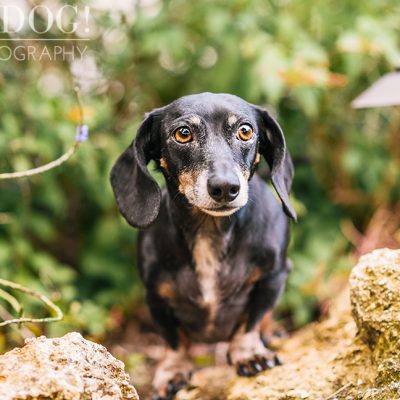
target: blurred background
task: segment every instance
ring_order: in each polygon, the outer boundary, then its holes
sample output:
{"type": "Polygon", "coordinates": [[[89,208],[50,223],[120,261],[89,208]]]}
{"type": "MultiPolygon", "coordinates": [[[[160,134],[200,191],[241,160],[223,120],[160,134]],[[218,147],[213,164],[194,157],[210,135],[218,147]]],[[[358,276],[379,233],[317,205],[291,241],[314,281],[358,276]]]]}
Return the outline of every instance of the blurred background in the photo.
{"type": "MultiPolygon", "coordinates": [[[[270,109],[283,127],[296,169],[292,198],[300,220],[293,225],[290,253],[294,268],[275,316],[289,329],[295,329],[325,314],[331,298],[345,286],[349,270],[360,255],[376,247],[400,247],[400,107],[354,110],[349,106],[352,100],[380,77],[400,64],[400,3],[395,0],[346,1],[238,0],[189,1],[177,0],[88,1],[67,3],[90,7],[90,18],[82,11],[77,18],[83,23],[76,33],[67,35],[55,29],[40,35],[28,30],[16,37],[91,40],[69,44],[87,48],[82,59],[56,60],[50,58],[0,61],[0,173],[33,168],[57,158],[73,144],[80,113],[73,90],[76,83],[80,88],[86,120],[90,128],[90,138],[66,164],[47,173],[27,179],[0,181],[0,277],[14,281],[47,294],[65,313],[64,321],[52,324],[11,327],[0,331],[0,352],[21,343],[26,336],[43,333],[52,337],[76,329],[94,340],[110,344],[138,369],[145,365],[156,342],[143,300],[144,292],[135,267],[135,231],[119,216],[108,179],[112,164],[133,138],[144,113],[186,94],[206,91],[231,93],[270,109]]],[[[27,315],[44,316],[47,312],[29,297],[20,297],[27,315]]],[[[37,3],[56,9],[66,3],[55,0],[37,2],[13,0],[28,12],[37,3]]],[[[29,41],[23,44],[51,50],[58,43],[29,41]]],[[[10,310],[0,300],[0,319],[10,318],[10,310]]],[[[37,12],[35,24],[46,26],[46,15],[37,12]]],[[[7,40],[2,42],[13,49],[22,43],[7,40]]],[[[1,39],[12,39],[15,35],[2,33],[1,39]]],[[[0,57],[6,58],[5,49],[0,47],[0,57]]]]}

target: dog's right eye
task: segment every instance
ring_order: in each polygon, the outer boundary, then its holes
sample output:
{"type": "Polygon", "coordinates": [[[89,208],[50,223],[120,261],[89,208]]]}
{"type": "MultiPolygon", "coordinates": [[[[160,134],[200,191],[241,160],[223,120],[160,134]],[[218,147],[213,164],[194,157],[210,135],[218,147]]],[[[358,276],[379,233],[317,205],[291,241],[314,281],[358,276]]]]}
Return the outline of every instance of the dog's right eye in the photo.
{"type": "Polygon", "coordinates": [[[180,127],[182,128],[178,128],[174,133],[175,140],[179,143],[183,143],[181,144],[187,143],[192,141],[193,137],[192,133],[189,128],[185,127],[180,127]]]}
{"type": "Polygon", "coordinates": [[[240,126],[237,132],[237,136],[240,140],[244,141],[248,141],[253,137],[254,133],[253,128],[248,124],[244,124],[240,126]]]}

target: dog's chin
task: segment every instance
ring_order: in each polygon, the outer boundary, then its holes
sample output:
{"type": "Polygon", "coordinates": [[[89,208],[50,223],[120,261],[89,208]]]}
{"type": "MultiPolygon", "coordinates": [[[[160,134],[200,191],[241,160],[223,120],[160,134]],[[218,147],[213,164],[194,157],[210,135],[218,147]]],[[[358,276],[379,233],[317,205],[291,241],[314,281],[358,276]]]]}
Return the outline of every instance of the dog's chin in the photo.
{"type": "Polygon", "coordinates": [[[221,207],[223,208],[208,209],[204,208],[200,208],[201,211],[211,216],[216,217],[224,217],[229,216],[233,214],[241,208],[239,207],[221,207]]]}

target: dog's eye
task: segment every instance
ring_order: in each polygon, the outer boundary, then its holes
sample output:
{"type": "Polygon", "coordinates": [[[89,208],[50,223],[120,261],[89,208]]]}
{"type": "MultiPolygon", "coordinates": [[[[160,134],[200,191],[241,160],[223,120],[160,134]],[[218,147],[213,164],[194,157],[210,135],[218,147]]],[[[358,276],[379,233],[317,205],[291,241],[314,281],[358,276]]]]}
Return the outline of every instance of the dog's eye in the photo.
{"type": "Polygon", "coordinates": [[[252,128],[249,124],[244,124],[240,126],[237,132],[237,135],[240,140],[245,141],[249,141],[253,136],[254,132],[252,128]]]}
{"type": "Polygon", "coordinates": [[[193,137],[192,133],[189,128],[185,127],[180,127],[182,128],[178,128],[174,133],[175,140],[179,143],[187,143],[191,141],[192,141],[193,137]]]}

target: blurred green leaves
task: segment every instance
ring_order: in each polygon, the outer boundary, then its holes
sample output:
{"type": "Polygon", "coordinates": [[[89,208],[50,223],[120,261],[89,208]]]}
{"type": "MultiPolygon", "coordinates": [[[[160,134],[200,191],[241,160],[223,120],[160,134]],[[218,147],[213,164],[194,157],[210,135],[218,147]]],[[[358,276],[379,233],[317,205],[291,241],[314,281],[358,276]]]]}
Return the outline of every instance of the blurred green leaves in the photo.
{"type": "MultiPolygon", "coordinates": [[[[272,106],[286,134],[288,144],[296,165],[294,196],[300,220],[293,228],[293,241],[289,253],[295,265],[279,309],[282,316],[290,315],[296,326],[317,316],[319,304],[335,292],[336,276],[342,276],[353,261],[349,256],[351,245],[341,231],[341,222],[349,220],[363,232],[376,208],[383,204],[390,209],[400,202],[398,129],[400,118],[393,109],[352,112],[349,105],[351,100],[399,60],[400,4],[393,0],[382,0],[337,2],[317,0],[307,2],[268,0],[201,1],[166,0],[137,3],[129,15],[110,4],[110,10],[99,9],[92,1],[91,18],[97,29],[90,43],[91,64],[85,64],[83,69],[97,68],[92,75],[78,79],[84,93],[85,112],[92,137],[68,163],[57,169],[32,179],[0,183],[0,276],[50,293],[66,314],[65,322],[47,327],[53,335],[75,328],[100,337],[114,327],[110,314],[112,306],[127,311],[143,293],[135,266],[135,232],[119,217],[108,180],[109,171],[115,159],[129,144],[144,113],[186,94],[207,91],[234,93],[256,104],[272,106]]],[[[74,141],[77,112],[68,64],[59,62],[10,62],[0,62],[0,171],[22,170],[46,163],[62,154],[74,141]]]]}

